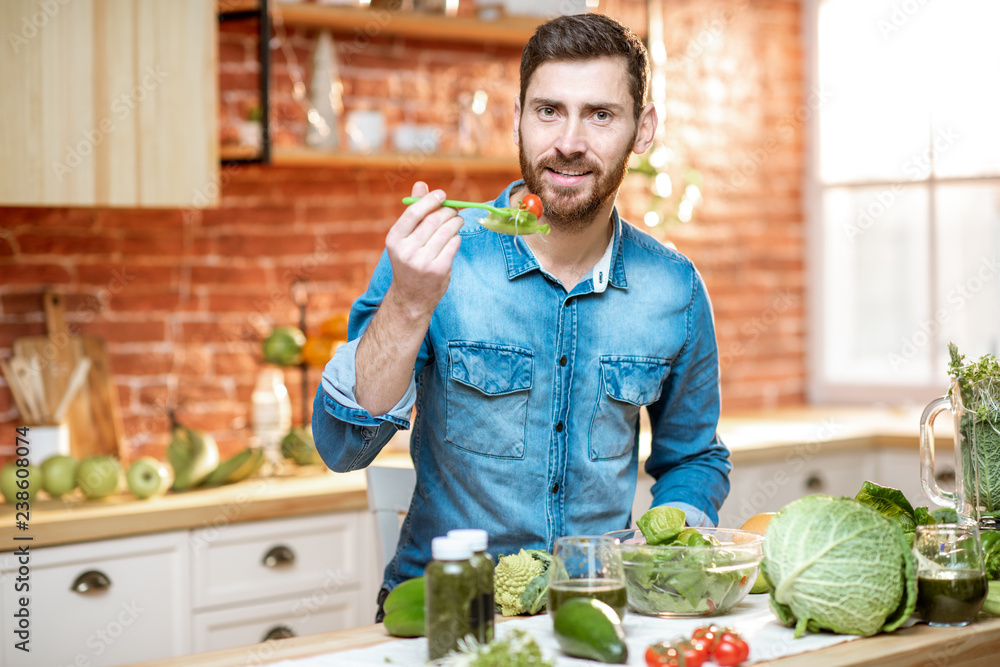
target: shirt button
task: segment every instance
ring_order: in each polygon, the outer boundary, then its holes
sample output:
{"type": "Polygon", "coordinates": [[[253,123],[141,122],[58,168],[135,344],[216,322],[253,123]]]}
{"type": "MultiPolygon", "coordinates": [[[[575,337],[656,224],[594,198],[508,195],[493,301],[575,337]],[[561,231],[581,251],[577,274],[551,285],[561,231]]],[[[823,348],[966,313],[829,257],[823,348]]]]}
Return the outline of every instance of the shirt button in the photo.
{"type": "Polygon", "coordinates": [[[558,483],[556,483],[552,486],[551,491],[554,494],[558,492],[559,488],[559,487],[558,483]]]}
{"type": "Polygon", "coordinates": [[[566,366],[566,365],[568,361],[566,356],[564,354],[559,360],[560,367],[561,366],[566,366]]]}
{"type": "Polygon", "coordinates": [[[563,421],[562,423],[561,421],[556,424],[555,428],[556,432],[562,432],[564,428],[563,421]]]}

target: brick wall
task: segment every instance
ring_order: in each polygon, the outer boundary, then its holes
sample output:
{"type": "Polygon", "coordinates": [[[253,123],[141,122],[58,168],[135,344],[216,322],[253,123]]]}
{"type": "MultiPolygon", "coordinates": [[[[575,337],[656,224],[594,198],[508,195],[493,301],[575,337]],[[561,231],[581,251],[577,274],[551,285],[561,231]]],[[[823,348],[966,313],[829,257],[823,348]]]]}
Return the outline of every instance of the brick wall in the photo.
{"type": "MultiPolygon", "coordinates": [[[[66,295],[69,324],[106,339],[122,405],[129,453],[162,456],[169,437],[166,410],[174,407],[183,422],[212,431],[226,453],[240,447],[248,433],[250,395],[261,363],[259,341],[275,325],[299,322],[288,288],[297,277],[309,282],[308,328],[349,305],[365,285],[410,182],[418,177],[465,199],[490,199],[516,175],[425,170],[416,154],[385,173],[353,168],[224,167],[220,177],[221,207],[210,210],[0,208],[0,357],[7,357],[17,336],[45,333],[40,293],[50,287],[66,295]]],[[[668,102],[662,119],[676,164],[696,167],[703,175],[703,201],[692,222],[653,231],[692,258],[701,269],[714,302],[723,367],[723,403],[726,410],[801,403],[804,397],[803,212],[800,189],[803,165],[802,55],[799,40],[800,5],[794,1],[676,0],[665,6],[668,102]]],[[[375,36],[361,43],[343,34],[337,40],[346,109],[381,108],[390,128],[402,121],[439,126],[444,150],[515,156],[510,137],[510,112],[517,89],[518,49],[448,45],[375,36]],[[486,90],[488,110],[478,121],[490,138],[471,148],[458,144],[458,124],[465,93],[486,90]]],[[[223,138],[234,138],[233,125],[256,101],[256,40],[250,27],[226,23],[220,36],[221,123],[223,138]]],[[[307,83],[314,32],[287,29],[286,48],[275,50],[272,110],[277,145],[301,144],[305,128],[305,108],[293,95],[295,76],[307,83]]],[[[0,455],[9,454],[17,413],[5,384],[0,379],[0,455]]],[[[621,208],[632,221],[640,221],[645,208],[644,177],[631,176],[621,208]]],[[[644,20],[643,2],[620,0],[601,9],[638,25],[644,20]]],[[[285,372],[296,417],[301,413],[301,376],[296,368],[285,372]]],[[[308,372],[308,397],[319,379],[319,369],[308,372]]]]}

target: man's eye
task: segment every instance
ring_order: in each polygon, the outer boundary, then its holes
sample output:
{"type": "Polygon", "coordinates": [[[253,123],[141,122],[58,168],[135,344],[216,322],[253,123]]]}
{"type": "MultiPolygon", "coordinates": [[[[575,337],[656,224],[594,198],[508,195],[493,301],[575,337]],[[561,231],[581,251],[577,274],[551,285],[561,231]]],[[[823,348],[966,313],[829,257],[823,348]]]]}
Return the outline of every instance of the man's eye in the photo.
{"type": "Polygon", "coordinates": [[[555,110],[550,107],[543,107],[540,111],[541,115],[548,117],[555,116],[555,110]]]}
{"type": "Polygon", "coordinates": [[[595,115],[598,120],[603,121],[608,120],[612,117],[610,113],[606,111],[598,111],[595,115]]]}

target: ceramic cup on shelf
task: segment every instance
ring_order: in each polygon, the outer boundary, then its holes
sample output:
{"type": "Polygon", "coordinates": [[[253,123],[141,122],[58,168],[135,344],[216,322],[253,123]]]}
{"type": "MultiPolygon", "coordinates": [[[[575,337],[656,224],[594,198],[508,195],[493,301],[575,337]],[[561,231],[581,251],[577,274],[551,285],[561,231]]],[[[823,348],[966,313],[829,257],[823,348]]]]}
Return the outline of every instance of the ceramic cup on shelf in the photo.
{"type": "Polygon", "coordinates": [[[41,465],[48,457],[59,454],[64,455],[71,455],[68,424],[63,423],[51,425],[37,425],[27,426],[28,432],[29,453],[27,457],[32,465],[41,465]]]}
{"type": "Polygon", "coordinates": [[[365,153],[382,151],[385,140],[385,121],[383,112],[376,110],[352,110],[346,114],[345,130],[348,137],[348,145],[351,151],[365,153]]]}

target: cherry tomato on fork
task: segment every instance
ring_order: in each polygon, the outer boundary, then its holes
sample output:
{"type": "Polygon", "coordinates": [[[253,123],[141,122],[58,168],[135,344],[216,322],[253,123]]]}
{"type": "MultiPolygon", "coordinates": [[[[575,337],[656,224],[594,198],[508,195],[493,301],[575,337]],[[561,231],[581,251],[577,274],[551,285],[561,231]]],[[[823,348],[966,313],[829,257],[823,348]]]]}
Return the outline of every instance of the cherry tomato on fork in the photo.
{"type": "Polygon", "coordinates": [[[538,218],[541,218],[543,214],[543,206],[540,197],[534,194],[529,194],[524,196],[520,204],[520,208],[527,210],[538,218]]]}

